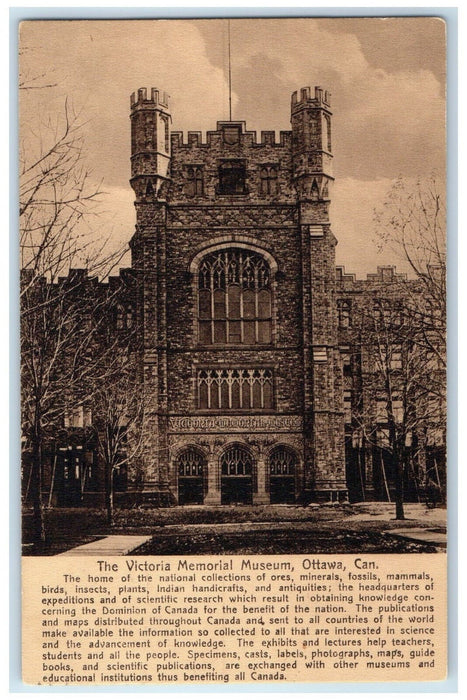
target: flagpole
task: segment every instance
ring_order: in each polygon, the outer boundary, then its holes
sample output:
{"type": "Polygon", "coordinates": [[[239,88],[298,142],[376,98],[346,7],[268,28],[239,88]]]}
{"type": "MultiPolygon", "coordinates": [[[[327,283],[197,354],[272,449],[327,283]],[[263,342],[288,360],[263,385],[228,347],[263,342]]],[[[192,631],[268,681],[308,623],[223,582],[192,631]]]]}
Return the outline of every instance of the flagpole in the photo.
{"type": "Polygon", "coordinates": [[[231,48],[230,25],[230,19],[228,19],[228,58],[229,74],[228,72],[229,78],[229,121],[232,121],[232,117],[231,96],[231,48]]]}

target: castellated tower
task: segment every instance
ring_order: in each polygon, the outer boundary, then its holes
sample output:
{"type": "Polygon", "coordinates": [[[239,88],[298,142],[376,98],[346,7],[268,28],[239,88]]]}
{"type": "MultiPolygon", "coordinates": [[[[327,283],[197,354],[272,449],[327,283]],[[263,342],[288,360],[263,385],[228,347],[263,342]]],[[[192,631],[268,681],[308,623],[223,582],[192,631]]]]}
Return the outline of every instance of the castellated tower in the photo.
{"type": "Polygon", "coordinates": [[[337,337],[337,321],[335,287],[335,246],[337,242],[331,230],[329,219],[329,207],[332,178],[331,125],[330,94],[316,86],[313,97],[308,87],[292,94],[291,106],[293,177],[298,199],[299,221],[301,235],[302,271],[304,370],[309,372],[305,382],[305,419],[308,435],[312,435],[312,442],[308,441],[309,461],[313,466],[309,471],[309,489],[313,492],[324,492],[335,482],[345,489],[345,474],[341,465],[344,452],[342,421],[342,388],[341,365],[337,337]]]}
{"type": "Polygon", "coordinates": [[[136,229],[131,242],[132,266],[138,281],[137,326],[141,339],[141,375],[151,397],[152,424],[145,451],[143,498],[151,502],[226,504],[309,502],[313,500],[341,500],[346,498],[341,370],[338,358],[335,292],[335,240],[329,224],[329,201],[332,179],[330,95],[319,88],[305,88],[292,96],[290,132],[262,131],[260,139],[241,121],[222,121],[203,138],[199,132],[171,133],[167,97],[152,88],[149,99],[144,88],[131,97],[132,156],[130,181],[135,193],[136,229]]]}
{"type": "Polygon", "coordinates": [[[300,99],[297,92],[292,93],[291,112],[293,159],[293,175],[301,207],[301,218],[304,224],[309,217],[309,224],[328,220],[328,207],[330,199],[330,190],[333,179],[332,174],[331,127],[330,94],[316,86],[314,97],[310,96],[310,88],[303,88],[300,92],[300,99]]]}
{"type": "Polygon", "coordinates": [[[143,201],[151,198],[158,193],[163,183],[167,181],[167,176],[170,159],[170,138],[169,127],[170,115],[168,111],[168,97],[164,92],[161,96],[157,89],[152,88],[150,97],[148,100],[146,87],[131,95],[131,178],[130,182],[135,192],[136,201],[143,201]]]}

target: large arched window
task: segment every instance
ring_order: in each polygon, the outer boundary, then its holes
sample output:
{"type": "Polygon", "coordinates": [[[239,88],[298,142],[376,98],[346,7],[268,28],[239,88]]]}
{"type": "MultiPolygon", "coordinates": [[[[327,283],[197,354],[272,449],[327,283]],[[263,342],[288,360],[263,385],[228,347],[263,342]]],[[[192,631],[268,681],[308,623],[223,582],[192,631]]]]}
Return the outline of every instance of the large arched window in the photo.
{"type": "Polygon", "coordinates": [[[200,262],[198,280],[199,304],[198,308],[199,318],[199,340],[202,344],[229,345],[242,344],[250,345],[271,343],[272,325],[271,273],[268,263],[262,256],[249,250],[233,249],[226,249],[209,254],[200,262]]]}

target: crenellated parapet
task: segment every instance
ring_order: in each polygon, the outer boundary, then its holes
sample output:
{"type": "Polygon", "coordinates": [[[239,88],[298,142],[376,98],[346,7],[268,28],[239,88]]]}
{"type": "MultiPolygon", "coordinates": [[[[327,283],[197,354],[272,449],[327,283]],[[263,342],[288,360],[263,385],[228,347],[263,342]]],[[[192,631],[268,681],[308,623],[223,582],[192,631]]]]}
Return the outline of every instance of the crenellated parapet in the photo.
{"type": "Polygon", "coordinates": [[[347,273],[344,266],[336,266],[336,284],[342,289],[347,289],[350,291],[357,291],[365,289],[374,285],[383,285],[387,288],[400,282],[406,282],[408,278],[406,273],[397,272],[397,267],[394,265],[382,265],[377,267],[376,273],[366,273],[366,278],[362,279],[358,279],[355,273],[347,273]]]}
{"type": "Polygon", "coordinates": [[[398,281],[403,281],[407,279],[407,275],[404,273],[396,273],[396,265],[388,265],[384,266],[377,266],[377,273],[371,273],[367,274],[367,282],[390,284],[398,281]]]}
{"type": "MultiPolygon", "coordinates": [[[[224,144],[224,133],[222,128],[218,125],[218,129],[214,131],[209,131],[204,135],[199,131],[189,131],[186,133],[179,131],[175,131],[171,133],[171,144],[172,148],[182,149],[201,148],[207,149],[224,144]]],[[[245,131],[239,133],[238,145],[244,148],[257,148],[266,147],[287,148],[291,147],[292,135],[290,131],[281,131],[279,135],[279,141],[276,140],[276,135],[275,131],[261,131],[259,141],[256,131],[245,131]]]]}
{"type": "Polygon", "coordinates": [[[131,290],[135,287],[136,281],[136,271],[131,268],[121,268],[118,275],[112,275],[101,280],[96,274],[90,274],[86,268],[70,268],[66,275],[59,276],[56,281],[52,282],[44,276],[36,277],[34,271],[29,269],[21,270],[20,283],[22,287],[33,284],[38,285],[44,285],[50,288],[63,289],[68,293],[75,292],[80,298],[88,300],[92,299],[94,295],[99,295],[102,293],[109,295],[113,295],[117,293],[125,293],[125,290],[131,290]]]}
{"type": "Polygon", "coordinates": [[[351,285],[356,281],[356,277],[355,273],[347,273],[344,266],[336,266],[336,280],[337,284],[351,285]]]}
{"type": "Polygon", "coordinates": [[[67,276],[63,276],[59,278],[58,283],[66,282],[70,284],[87,284],[85,283],[95,284],[99,279],[95,276],[90,276],[89,271],[85,268],[71,268],[68,272],[67,276]]]}
{"type": "Polygon", "coordinates": [[[329,91],[325,90],[318,86],[314,87],[314,95],[312,98],[310,87],[305,87],[298,91],[293,91],[291,98],[291,107],[293,111],[310,105],[317,108],[326,108],[330,109],[331,105],[331,94],[329,91]]]}
{"type": "MultiPolygon", "coordinates": [[[[247,130],[245,121],[218,121],[215,129],[203,134],[199,131],[171,132],[171,151],[170,182],[166,199],[168,212],[175,204],[192,203],[216,203],[228,204],[230,195],[236,197],[234,205],[259,204],[295,204],[295,198],[291,168],[292,136],[291,132],[262,131],[259,135],[255,130],[247,130]],[[225,183],[231,179],[230,169],[235,172],[240,184],[230,191],[225,183]]],[[[212,212],[206,211],[206,216],[210,219],[212,212]]]]}
{"type": "Polygon", "coordinates": [[[167,111],[169,107],[169,95],[163,91],[162,93],[156,88],[151,88],[150,92],[150,96],[148,99],[148,93],[147,88],[140,88],[130,96],[130,107],[132,111],[150,108],[165,108],[167,111]]]}

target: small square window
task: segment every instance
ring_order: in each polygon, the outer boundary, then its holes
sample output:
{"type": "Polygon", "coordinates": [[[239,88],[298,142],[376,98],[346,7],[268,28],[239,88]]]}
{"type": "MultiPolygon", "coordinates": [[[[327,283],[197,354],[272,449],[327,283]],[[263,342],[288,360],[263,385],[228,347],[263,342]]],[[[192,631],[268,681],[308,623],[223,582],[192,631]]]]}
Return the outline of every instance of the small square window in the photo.
{"type": "Polygon", "coordinates": [[[246,194],[246,165],[244,161],[236,160],[222,162],[219,168],[219,194],[246,194]]]}
{"type": "Polygon", "coordinates": [[[344,420],[346,424],[352,423],[352,395],[350,391],[344,391],[344,420]]]}
{"type": "Polygon", "coordinates": [[[394,349],[393,349],[391,354],[390,361],[390,369],[395,370],[402,369],[402,354],[400,350],[394,349]]]}
{"type": "Polygon", "coordinates": [[[387,423],[388,418],[387,409],[387,398],[383,393],[378,393],[376,400],[376,422],[379,424],[383,424],[387,423]]]}
{"type": "Polygon", "coordinates": [[[346,352],[341,355],[342,359],[342,364],[344,376],[351,376],[351,354],[346,352]]]}
{"type": "Polygon", "coordinates": [[[340,328],[347,328],[351,327],[351,305],[349,300],[338,300],[338,323],[340,328]]]}

